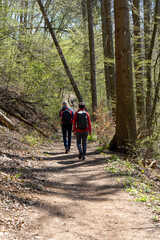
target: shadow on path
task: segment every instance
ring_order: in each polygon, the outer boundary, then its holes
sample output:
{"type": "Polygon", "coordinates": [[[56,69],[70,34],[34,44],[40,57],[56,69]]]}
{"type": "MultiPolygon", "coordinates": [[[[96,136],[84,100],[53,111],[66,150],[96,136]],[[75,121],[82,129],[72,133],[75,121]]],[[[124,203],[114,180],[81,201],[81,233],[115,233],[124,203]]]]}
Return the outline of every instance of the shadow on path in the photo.
{"type": "MultiPolygon", "coordinates": [[[[52,153],[44,152],[51,156],[34,157],[39,161],[49,161],[51,162],[50,166],[27,168],[29,167],[20,166],[16,164],[10,167],[6,166],[1,167],[1,171],[8,173],[18,174],[21,168],[21,174],[20,179],[24,179],[24,183],[22,182],[20,186],[26,188],[26,186],[31,189],[33,194],[36,193],[39,197],[40,200],[43,195],[43,201],[39,200],[34,200],[27,198],[22,198],[17,196],[10,192],[4,194],[10,198],[15,199],[19,202],[28,205],[33,205],[37,208],[47,211],[51,214],[63,218],[68,217],[63,213],[63,208],[65,203],[65,199],[72,201],[80,201],[97,202],[106,201],[110,200],[108,195],[114,194],[120,190],[122,186],[112,183],[112,178],[107,173],[104,169],[104,165],[105,159],[100,157],[99,153],[92,151],[87,153],[87,160],[83,161],[79,161],[77,158],[77,154],[66,154],[61,156],[61,152],[56,153],[52,153]],[[64,199],[64,202],[60,201],[56,206],[48,203],[44,201],[44,196],[54,199],[55,196],[60,199],[64,199]],[[38,188],[40,184],[41,188],[38,188]]],[[[12,154],[0,153],[0,155],[5,154],[7,157],[15,159],[28,160],[32,159],[32,157],[20,157],[17,155],[12,154]]],[[[0,194],[4,193],[4,191],[0,191],[0,194]]]]}

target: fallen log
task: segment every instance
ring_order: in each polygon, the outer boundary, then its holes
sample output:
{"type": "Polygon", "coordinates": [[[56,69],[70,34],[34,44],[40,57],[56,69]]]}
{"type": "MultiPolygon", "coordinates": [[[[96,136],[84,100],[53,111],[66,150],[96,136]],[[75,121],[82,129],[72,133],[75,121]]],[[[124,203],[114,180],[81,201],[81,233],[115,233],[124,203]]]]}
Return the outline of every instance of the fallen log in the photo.
{"type": "Polygon", "coordinates": [[[14,114],[14,117],[28,125],[35,129],[44,136],[44,137],[49,138],[50,136],[46,134],[40,129],[35,125],[29,122],[25,119],[20,116],[18,116],[14,114]]]}
{"type": "Polygon", "coordinates": [[[11,130],[18,130],[18,129],[14,123],[3,114],[0,112],[0,124],[4,125],[5,126],[11,130]]]}

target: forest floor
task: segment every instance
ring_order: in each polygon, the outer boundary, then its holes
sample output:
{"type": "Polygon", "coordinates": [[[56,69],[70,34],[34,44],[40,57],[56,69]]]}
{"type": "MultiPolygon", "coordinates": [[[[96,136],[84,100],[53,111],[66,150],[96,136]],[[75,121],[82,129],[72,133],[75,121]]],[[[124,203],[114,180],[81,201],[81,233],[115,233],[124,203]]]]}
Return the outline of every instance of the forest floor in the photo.
{"type": "Polygon", "coordinates": [[[0,159],[0,237],[1,240],[87,240],[156,240],[160,239],[160,226],[155,224],[152,220],[152,215],[151,208],[140,202],[134,202],[132,196],[125,192],[123,186],[112,176],[104,169],[111,154],[103,155],[97,152],[97,143],[92,143],[88,144],[87,157],[85,161],[79,160],[77,151],[75,138],[74,137],[70,153],[65,154],[63,144],[61,139],[50,143],[45,143],[42,147],[21,149],[21,142],[17,142],[16,138],[12,138],[15,142],[11,144],[6,138],[8,149],[1,146],[0,159]]]}

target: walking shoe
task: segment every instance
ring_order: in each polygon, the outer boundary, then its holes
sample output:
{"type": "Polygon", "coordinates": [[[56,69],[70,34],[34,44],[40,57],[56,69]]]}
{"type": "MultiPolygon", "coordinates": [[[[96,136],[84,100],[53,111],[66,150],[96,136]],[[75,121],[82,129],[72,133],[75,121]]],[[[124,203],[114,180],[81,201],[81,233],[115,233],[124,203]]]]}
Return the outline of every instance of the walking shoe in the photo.
{"type": "Polygon", "coordinates": [[[66,155],[69,151],[68,147],[66,147],[65,151],[66,155]]]}
{"type": "Polygon", "coordinates": [[[86,156],[83,156],[82,160],[85,160],[86,158],[86,156]]]}
{"type": "Polygon", "coordinates": [[[79,154],[79,157],[77,158],[82,159],[83,153],[81,151],[79,154]]]}

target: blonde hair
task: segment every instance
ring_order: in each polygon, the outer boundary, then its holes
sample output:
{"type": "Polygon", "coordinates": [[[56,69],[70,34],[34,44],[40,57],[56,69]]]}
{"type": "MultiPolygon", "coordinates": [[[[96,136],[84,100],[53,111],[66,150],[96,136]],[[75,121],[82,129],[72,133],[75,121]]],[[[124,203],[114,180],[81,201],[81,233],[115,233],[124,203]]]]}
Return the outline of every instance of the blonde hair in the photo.
{"type": "Polygon", "coordinates": [[[69,105],[67,101],[63,101],[62,106],[63,107],[69,108],[69,105]]]}

